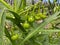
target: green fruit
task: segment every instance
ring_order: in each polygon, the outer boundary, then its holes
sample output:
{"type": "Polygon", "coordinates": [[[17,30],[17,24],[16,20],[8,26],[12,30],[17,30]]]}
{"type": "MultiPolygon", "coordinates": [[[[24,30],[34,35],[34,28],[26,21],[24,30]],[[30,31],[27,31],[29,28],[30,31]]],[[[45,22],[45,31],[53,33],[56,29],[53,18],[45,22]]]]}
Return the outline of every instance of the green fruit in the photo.
{"type": "Polygon", "coordinates": [[[29,23],[25,22],[24,24],[23,22],[23,27],[27,29],[30,27],[29,23]]]}
{"type": "Polygon", "coordinates": [[[19,36],[20,35],[16,34],[12,36],[11,39],[13,40],[17,40],[19,36]]]}
{"type": "Polygon", "coordinates": [[[35,17],[32,16],[28,17],[28,22],[34,22],[34,18],[35,17]]]}
{"type": "Polygon", "coordinates": [[[47,17],[47,16],[42,14],[41,16],[40,14],[41,18],[43,18],[43,19],[47,17]]]}
{"type": "Polygon", "coordinates": [[[37,20],[41,19],[40,15],[35,15],[35,19],[37,20]]]}

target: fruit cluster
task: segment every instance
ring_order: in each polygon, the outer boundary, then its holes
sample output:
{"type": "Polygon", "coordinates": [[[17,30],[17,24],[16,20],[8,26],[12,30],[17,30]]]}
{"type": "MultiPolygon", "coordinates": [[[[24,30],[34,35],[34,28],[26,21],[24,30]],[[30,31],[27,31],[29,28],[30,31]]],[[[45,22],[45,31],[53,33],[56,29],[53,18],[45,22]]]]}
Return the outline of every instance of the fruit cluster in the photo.
{"type": "MultiPolygon", "coordinates": [[[[23,17],[24,19],[23,18],[24,21],[20,24],[22,25],[24,29],[29,29],[31,27],[31,23],[32,25],[35,21],[39,20],[47,18],[46,17],[46,15],[42,13],[37,13],[39,14],[31,15],[27,15],[23,17]]],[[[16,40],[20,37],[18,36],[20,35],[13,33],[12,32],[11,39],[15,41],[16,40]]],[[[14,32],[14,31],[13,30],[13,32],[14,32]]]]}
{"type": "Polygon", "coordinates": [[[28,15],[27,17],[27,21],[26,19],[24,23],[22,23],[22,26],[26,29],[28,29],[29,28],[31,23],[35,22],[37,20],[45,19],[46,17],[46,15],[41,13],[39,13],[35,15],[28,15]]]}

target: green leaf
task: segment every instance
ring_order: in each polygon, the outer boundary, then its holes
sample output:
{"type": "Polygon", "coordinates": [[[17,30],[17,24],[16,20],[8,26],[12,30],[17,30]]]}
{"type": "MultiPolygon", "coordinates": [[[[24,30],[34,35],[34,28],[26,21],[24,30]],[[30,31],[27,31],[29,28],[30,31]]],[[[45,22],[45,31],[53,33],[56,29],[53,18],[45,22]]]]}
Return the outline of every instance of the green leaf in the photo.
{"type": "Polygon", "coordinates": [[[17,18],[20,22],[21,21],[20,17],[16,12],[12,11],[9,10],[10,13],[12,13],[16,20],[17,18]]]}
{"type": "MultiPolygon", "coordinates": [[[[15,19],[12,19],[14,24],[15,24],[24,32],[26,32],[24,28],[20,23],[23,22],[20,18],[20,16],[16,13],[12,11],[8,11],[14,15],[15,19]]],[[[10,19],[11,19],[11,18],[10,17],[10,19]]]]}
{"type": "Polygon", "coordinates": [[[0,16],[0,45],[4,45],[4,39],[3,41],[4,37],[3,39],[4,35],[4,28],[5,22],[5,18],[6,14],[5,16],[4,11],[6,9],[3,9],[0,16]]]}
{"type": "Polygon", "coordinates": [[[14,0],[14,7],[16,12],[17,12],[21,4],[21,0],[14,0]]]}
{"type": "MultiPolygon", "coordinates": [[[[60,12],[57,12],[51,16],[48,17],[45,21],[46,22],[44,22],[37,28],[28,34],[24,40],[23,40],[21,44],[22,44],[26,41],[30,39],[32,37],[40,31],[38,30],[40,30],[44,28],[44,26],[45,26],[49,23],[57,18],[57,16],[60,12]]],[[[42,30],[42,31],[43,31],[44,30],[42,30]]]]}
{"type": "Polygon", "coordinates": [[[26,6],[26,0],[21,0],[20,9],[24,9],[26,6]]]}

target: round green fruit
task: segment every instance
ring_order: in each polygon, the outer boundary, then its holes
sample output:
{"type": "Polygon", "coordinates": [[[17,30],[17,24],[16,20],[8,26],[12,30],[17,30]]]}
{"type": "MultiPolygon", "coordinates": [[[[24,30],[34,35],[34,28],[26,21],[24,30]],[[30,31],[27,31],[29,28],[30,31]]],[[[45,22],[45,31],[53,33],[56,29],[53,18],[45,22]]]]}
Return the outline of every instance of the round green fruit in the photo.
{"type": "Polygon", "coordinates": [[[34,22],[34,18],[35,17],[32,16],[28,17],[28,22],[34,22]]]}
{"type": "Polygon", "coordinates": [[[17,40],[19,36],[20,35],[16,34],[12,36],[11,39],[13,40],[17,40]]]}
{"type": "Polygon", "coordinates": [[[35,15],[35,19],[38,20],[42,18],[38,15],[35,15]]]}
{"type": "Polygon", "coordinates": [[[41,16],[40,14],[41,18],[43,18],[43,19],[47,17],[47,16],[42,14],[41,16]]]}
{"type": "Polygon", "coordinates": [[[29,23],[25,22],[24,24],[23,22],[23,27],[27,29],[30,27],[29,23]]]}

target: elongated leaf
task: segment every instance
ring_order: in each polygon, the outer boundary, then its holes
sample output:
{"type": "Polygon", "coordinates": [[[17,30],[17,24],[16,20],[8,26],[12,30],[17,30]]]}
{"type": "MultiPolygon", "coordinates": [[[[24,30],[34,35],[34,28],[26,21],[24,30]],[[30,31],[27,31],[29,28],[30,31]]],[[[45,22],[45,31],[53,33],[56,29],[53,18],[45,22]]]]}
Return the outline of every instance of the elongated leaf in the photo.
{"type": "Polygon", "coordinates": [[[26,41],[39,32],[39,30],[40,30],[46,25],[55,19],[56,19],[57,16],[60,12],[56,12],[56,13],[46,19],[45,22],[44,22],[35,30],[29,33],[25,39],[23,40],[21,44],[25,42],[26,41]]]}
{"type": "Polygon", "coordinates": [[[24,9],[26,6],[26,0],[21,0],[21,8],[19,9],[24,9]]]}
{"type": "MultiPolygon", "coordinates": [[[[21,17],[16,13],[12,11],[8,11],[11,13],[15,16],[15,20],[14,18],[13,23],[17,25],[23,32],[26,32],[22,25],[20,23],[23,21],[19,18],[21,17]]],[[[11,19],[11,18],[10,17],[10,19],[11,19]]]]}
{"type": "Polygon", "coordinates": [[[0,16],[1,16],[0,19],[0,45],[4,45],[4,39],[3,41],[4,32],[4,28],[5,20],[4,9],[3,10],[0,16]]]}
{"type": "Polygon", "coordinates": [[[18,10],[21,3],[21,0],[14,0],[14,6],[16,13],[17,11],[18,10]]]}
{"type": "Polygon", "coordinates": [[[9,12],[13,14],[14,17],[20,21],[21,21],[20,16],[16,13],[12,11],[9,10],[9,12]]]}

